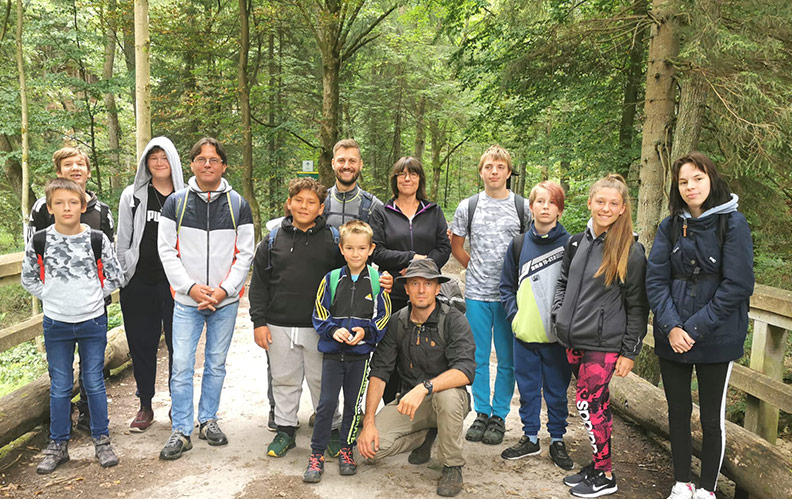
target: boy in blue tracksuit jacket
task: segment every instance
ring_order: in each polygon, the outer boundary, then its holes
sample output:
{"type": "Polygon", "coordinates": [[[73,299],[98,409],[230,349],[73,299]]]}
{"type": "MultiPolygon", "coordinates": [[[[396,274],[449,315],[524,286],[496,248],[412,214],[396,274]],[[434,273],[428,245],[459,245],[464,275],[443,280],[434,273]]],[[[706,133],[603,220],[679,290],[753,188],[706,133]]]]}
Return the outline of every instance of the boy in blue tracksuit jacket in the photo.
{"type": "Polygon", "coordinates": [[[312,452],[304,477],[305,482],[319,482],[324,469],[323,455],[330,438],[332,418],[338,404],[339,390],[344,389],[344,408],[340,435],[342,446],[338,461],[341,475],[352,475],[357,472],[352,452],[360,421],[360,404],[367,385],[370,355],[384,336],[391,309],[389,294],[380,290],[378,272],[366,264],[374,249],[372,228],[364,222],[354,219],[340,228],[340,249],[348,265],[327,273],[319,285],[312,321],[319,336],[318,349],[323,354],[321,391],[311,444],[312,452]]]}

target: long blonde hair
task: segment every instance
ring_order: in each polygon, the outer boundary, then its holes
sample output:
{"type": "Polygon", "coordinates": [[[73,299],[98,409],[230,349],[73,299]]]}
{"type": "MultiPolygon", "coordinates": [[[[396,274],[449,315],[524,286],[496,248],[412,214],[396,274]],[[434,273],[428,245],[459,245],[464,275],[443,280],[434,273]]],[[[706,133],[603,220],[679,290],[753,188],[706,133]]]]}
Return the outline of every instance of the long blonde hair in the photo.
{"type": "Polygon", "coordinates": [[[630,249],[634,243],[633,226],[631,215],[631,201],[627,185],[622,175],[610,174],[594,183],[590,189],[589,202],[600,189],[611,188],[617,190],[621,196],[624,204],[624,211],[608,229],[605,240],[601,265],[593,277],[605,274],[605,283],[608,287],[618,278],[621,282],[625,282],[630,249]]]}

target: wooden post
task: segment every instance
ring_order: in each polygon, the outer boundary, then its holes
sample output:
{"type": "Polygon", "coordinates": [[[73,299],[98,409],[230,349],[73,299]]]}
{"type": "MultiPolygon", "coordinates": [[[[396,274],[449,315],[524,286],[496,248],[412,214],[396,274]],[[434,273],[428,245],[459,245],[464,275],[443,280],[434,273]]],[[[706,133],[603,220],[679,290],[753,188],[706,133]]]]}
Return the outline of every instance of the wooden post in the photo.
{"type": "MultiPolygon", "coordinates": [[[[750,364],[750,368],[779,381],[783,379],[784,359],[787,331],[779,327],[755,319],[750,364]]],[[[779,415],[779,409],[770,404],[750,395],[746,395],[746,409],[744,427],[760,436],[771,443],[776,444],[779,415]]]]}

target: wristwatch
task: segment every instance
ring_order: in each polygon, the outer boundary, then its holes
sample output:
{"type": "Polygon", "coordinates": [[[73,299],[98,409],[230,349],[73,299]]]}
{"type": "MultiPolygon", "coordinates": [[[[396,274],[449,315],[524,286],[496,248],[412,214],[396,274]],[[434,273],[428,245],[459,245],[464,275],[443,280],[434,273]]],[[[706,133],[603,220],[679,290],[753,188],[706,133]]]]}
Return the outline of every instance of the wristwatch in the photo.
{"type": "Polygon", "coordinates": [[[431,395],[433,391],[433,385],[431,381],[432,380],[425,380],[423,383],[424,388],[426,388],[428,392],[428,395],[431,395]]]}

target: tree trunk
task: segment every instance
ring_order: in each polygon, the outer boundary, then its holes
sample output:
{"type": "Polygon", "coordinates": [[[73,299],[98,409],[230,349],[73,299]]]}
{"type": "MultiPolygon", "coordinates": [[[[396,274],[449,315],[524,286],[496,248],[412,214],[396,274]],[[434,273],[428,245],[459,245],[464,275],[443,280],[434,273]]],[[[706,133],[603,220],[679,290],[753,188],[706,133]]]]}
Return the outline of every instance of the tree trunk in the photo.
{"type": "Polygon", "coordinates": [[[442,149],[446,144],[446,136],[445,129],[441,128],[437,120],[432,120],[430,123],[431,147],[432,151],[432,179],[429,197],[430,200],[434,201],[438,200],[439,184],[442,173],[442,162],[441,157],[442,149]]]}
{"type": "Polygon", "coordinates": [[[669,166],[671,143],[671,128],[674,116],[675,98],[673,58],[677,57],[679,50],[679,44],[677,22],[677,5],[671,0],[653,0],[652,18],[655,22],[651,29],[645,101],[645,118],[643,132],[637,223],[641,242],[649,252],[664,211],[664,188],[665,172],[669,166]]]}
{"type": "Polygon", "coordinates": [[[525,195],[526,174],[527,162],[522,160],[519,167],[518,186],[516,193],[524,197],[525,195]]]}
{"type": "Polygon", "coordinates": [[[134,0],[135,10],[135,68],[136,108],[136,156],[139,158],[151,137],[150,81],[150,72],[149,55],[150,49],[149,26],[149,9],[148,0],[134,0]]]}
{"type": "MultiPolygon", "coordinates": [[[[618,171],[624,178],[629,178],[630,165],[634,163],[631,153],[632,146],[635,135],[635,129],[634,124],[638,106],[638,94],[640,90],[643,67],[643,56],[645,52],[645,36],[646,28],[640,28],[637,32],[630,50],[628,67],[626,72],[626,79],[624,87],[622,114],[619,129],[619,140],[620,156],[624,160],[618,171]]],[[[633,7],[633,13],[637,16],[647,16],[647,0],[635,0],[633,7]]]]}
{"type": "Polygon", "coordinates": [[[322,117],[320,129],[320,141],[321,145],[318,171],[320,184],[330,187],[335,180],[331,163],[333,155],[332,150],[338,139],[339,105],[339,86],[340,56],[335,49],[322,49],[323,57],[323,90],[322,117]]]}
{"type": "Polygon", "coordinates": [[[123,49],[125,66],[128,74],[133,76],[130,86],[130,96],[135,116],[137,111],[136,101],[135,74],[135,38],[134,15],[134,0],[123,0],[124,3],[122,7],[123,13],[123,49]]]}
{"type": "Polygon", "coordinates": [[[560,163],[560,169],[559,176],[560,184],[566,195],[569,190],[570,186],[569,181],[569,169],[571,165],[568,160],[562,160],[560,163]]]}
{"type": "Polygon", "coordinates": [[[20,191],[21,195],[20,210],[23,230],[29,214],[30,199],[29,198],[29,172],[28,159],[29,155],[28,134],[28,115],[27,96],[24,65],[22,36],[23,34],[23,5],[22,0],[17,0],[16,53],[19,82],[20,86],[21,122],[21,133],[22,155],[21,168],[22,172],[21,187],[20,191]]]}
{"type": "Polygon", "coordinates": [[[268,157],[267,171],[269,184],[268,186],[269,198],[269,218],[276,218],[278,215],[276,197],[277,181],[276,154],[277,150],[276,145],[276,109],[277,101],[280,91],[277,87],[277,78],[276,74],[278,67],[275,58],[275,32],[270,32],[268,39],[268,55],[269,61],[268,65],[269,81],[269,107],[268,120],[269,124],[268,157]]]}
{"type": "MultiPolygon", "coordinates": [[[[6,178],[10,185],[12,191],[20,206],[25,206],[22,202],[23,195],[22,194],[24,182],[23,181],[22,163],[13,158],[9,157],[5,160],[4,169],[6,178]]],[[[10,139],[7,135],[0,133],[0,152],[10,153],[14,151],[14,147],[10,139]]],[[[37,197],[28,182],[27,190],[28,190],[27,212],[29,212],[37,197]]]]}
{"type": "MultiPolygon", "coordinates": [[[[118,187],[119,176],[118,171],[120,164],[120,127],[114,93],[108,91],[104,96],[104,102],[107,114],[107,127],[110,161],[110,183],[111,189],[118,187]]],[[[106,20],[105,33],[105,46],[103,74],[103,79],[107,81],[113,77],[113,69],[115,58],[116,37],[110,22],[106,20]]],[[[108,7],[111,15],[116,11],[116,0],[110,0],[108,7]]]]}
{"type": "Polygon", "coordinates": [[[414,155],[423,165],[423,156],[425,148],[425,126],[424,121],[426,109],[426,100],[425,96],[421,96],[417,104],[416,113],[416,134],[414,155]]]}
{"type": "Polygon", "coordinates": [[[398,92],[398,96],[396,104],[394,127],[392,150],[392,163],[395,164],[398,159],[402,156],[401,151],[401,137],[402,129],[401,125],[402,119],[402,100],[403,90],[401,85],[398,92]]]}
{"type": "Polygon", "coordinates": [[[243,195],[250,205],[254,222],[255,240],[260,240],[261,230],[261,222],[259,208],[253,183],[253,161],[250,104],[250,92],[248,80],[248,52],[250,47],[249,34],[249,13],[248,0],[239,0],[240,30],[240,39],[238,77],[239,105],[240,109],[242,133],[243,165],[243,195]]]}

